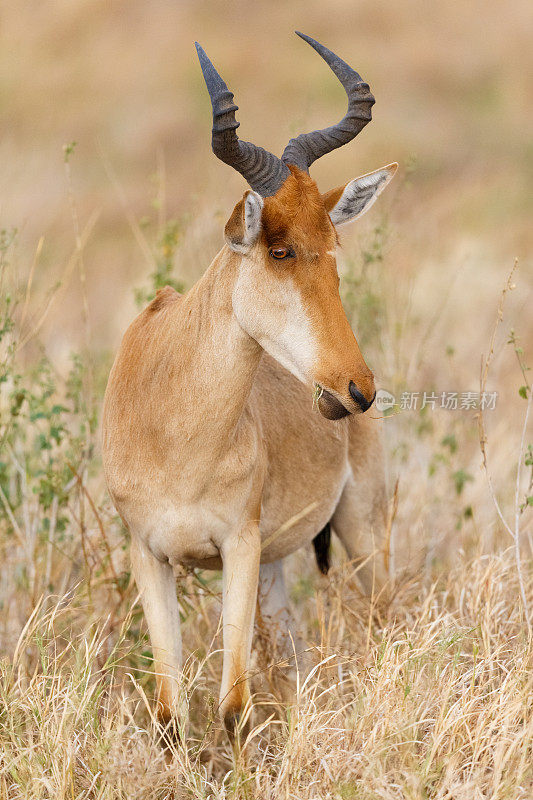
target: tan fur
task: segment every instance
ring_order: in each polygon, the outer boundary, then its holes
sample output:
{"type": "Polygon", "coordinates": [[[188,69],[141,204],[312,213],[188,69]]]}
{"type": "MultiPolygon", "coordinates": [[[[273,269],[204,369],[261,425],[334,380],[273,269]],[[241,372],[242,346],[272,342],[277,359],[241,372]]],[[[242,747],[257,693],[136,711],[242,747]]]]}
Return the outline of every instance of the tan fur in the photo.
{"type": "MultiPolygon", "coordinates": [[[[109,379],[103,413],[103,460],[110,494],[132,537],[134,572],[142,598],[152,640],[163,718],[179,707],[180,644],[168,638],[179,638],[179,616],[169,570],[178,564],[224,570],[224,663],[219,706],[229,728],[249,695],[247,675],[260,564],[275,563],[312,539],[331,519],[351,557],[366,557],[380,551],[384,528],[385,491],[378,421],[360,413],[333,422],[322,417],[312,402],[312,388],[315,381],[340,397],[348,411],[358,411],[347,389],[351,379],[368,398],[373,394],[373,381],[342,309],[335,260],[331,253],[337,237],[314,181],[294,169],[276,196],[264,200],[261,235],[243,254],[225,245],[197,284],[182,298],[167,286],[134,321],[126,332],[109,379]],[[303,379],[299,380],[262,349],[281,347],[276,336],[301,317],[303,328],[293,359],[303,379]],[[281,243],[294,249],[297,257],[278,262],[268,255],[268,248],[281,243]],[[282,535],[272,537],[281,526],[305,508],[308,512],[282,535]]],[[[237,249],[242,241],[243,209],[241,200],[226,226],[226,235],[237,249]]],[[[381,555],[370,568],[376,584],[386,579],[381,555]]],[[[278,568],[276,586],[281,586],[278,568]]]]}

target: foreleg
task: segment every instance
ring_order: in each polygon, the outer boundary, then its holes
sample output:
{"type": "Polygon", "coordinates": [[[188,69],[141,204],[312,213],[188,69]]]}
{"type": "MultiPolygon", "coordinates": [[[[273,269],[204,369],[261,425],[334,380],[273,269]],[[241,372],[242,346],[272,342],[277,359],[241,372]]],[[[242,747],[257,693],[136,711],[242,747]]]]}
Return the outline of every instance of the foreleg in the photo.
{"type": "Polygon", "coordinates": [[[223,640],[224,648],[223,671],[220,692],[220,712],[231,740],[235,743],[238,735],[240,715],[250,696],[249,679],[250,656],[257,592],[260,556],[261,549],[259,529],[257,523],[248,523],[238,535],[225,542],[221,550],[223,565],[223,640]]]}
{"type": "Polygon", "coordinates": [[[159,561],[136,536],[132,536],[131,555],[133,573],[139,591],[152,646],[158,697],[158,717],[165,725],[179,710],[179,683],[182,654],[179,610],[176,593],[176,586],[172,568],[169,564],[159,561]]]}

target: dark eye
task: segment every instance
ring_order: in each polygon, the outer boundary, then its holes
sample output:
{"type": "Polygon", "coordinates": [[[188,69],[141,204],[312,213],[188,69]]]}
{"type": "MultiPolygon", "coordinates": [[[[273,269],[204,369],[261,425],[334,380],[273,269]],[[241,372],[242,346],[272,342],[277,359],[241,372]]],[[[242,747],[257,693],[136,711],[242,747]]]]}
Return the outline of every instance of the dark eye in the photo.
{"type": "Polygon", "coordinates": [[[273,247],[269,249],[269,255],[274,258],[279,260],[294,256],[293,251],[288,248],[284,247],[273,247]]]}

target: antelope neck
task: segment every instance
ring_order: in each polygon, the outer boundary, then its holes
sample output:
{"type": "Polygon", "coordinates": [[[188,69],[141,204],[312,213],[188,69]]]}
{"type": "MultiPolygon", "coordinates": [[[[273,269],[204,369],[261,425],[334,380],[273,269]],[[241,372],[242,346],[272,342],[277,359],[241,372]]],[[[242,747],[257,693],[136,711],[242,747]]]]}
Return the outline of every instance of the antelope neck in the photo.
{"type": "Polygon", "coordinates": [[[263,351],[261,347],[239,324],[233,312],[232,294],[241,258],[226,245],[215,258],[203,276],[184,298],[180,306],[182,324],[184,324],[188,346],[176,354],[183,366],[180,370],[180,390],[185,404],[190,406],[189,414],[197,419],[196,435],[204,439],[207,447],[213,452],[223,448],[238,424],[247,401],[263,351]]]}

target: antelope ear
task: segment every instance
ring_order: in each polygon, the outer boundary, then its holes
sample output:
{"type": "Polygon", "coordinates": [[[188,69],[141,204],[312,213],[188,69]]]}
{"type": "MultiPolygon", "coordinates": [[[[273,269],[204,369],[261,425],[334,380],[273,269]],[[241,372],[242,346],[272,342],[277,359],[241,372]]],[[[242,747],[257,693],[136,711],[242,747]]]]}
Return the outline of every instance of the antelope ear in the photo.
{"type": "Polygon", "coordinates": [[[398,164],[394,163],[350,181],[344,186],[327,192],[323,197],[326,208],[334,225],[337,226],[352,221],[369,209],[397,171],[398,164]]]}
{"type": "Polygon", "coordinates": [[[225,238],[230,248],[236,252],[245,253],[254,245],[261,231],[261,220],[263,205],[263,198],[257,193],[250,190],[245,193],[243,197],[235,207],[225,227],[225,238]]]}

